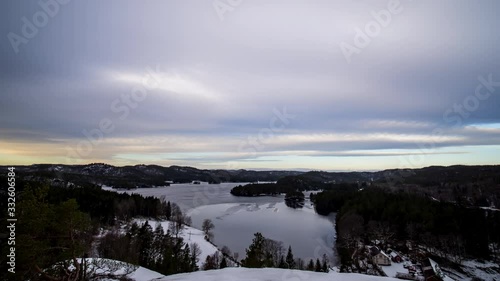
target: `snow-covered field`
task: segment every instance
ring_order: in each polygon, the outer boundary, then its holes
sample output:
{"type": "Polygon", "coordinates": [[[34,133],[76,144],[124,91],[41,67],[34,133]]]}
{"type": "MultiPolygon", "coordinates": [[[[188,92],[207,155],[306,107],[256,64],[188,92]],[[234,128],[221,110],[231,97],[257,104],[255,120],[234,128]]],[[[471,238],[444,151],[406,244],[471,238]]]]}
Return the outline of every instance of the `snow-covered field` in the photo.
{"type": "MultiPolygon", "coordinates": [[[[271,268],[262,268],[254,269],[238,267],[233,267],[217,270],[201,271],[165,276],[157,272],[138,266],[132,266],[130,271],[126,270],[127,264],[119,261],[107,259],[97,259],[97,268],[96,273],[104,274],[100,280],[106,281],[116,280],[107,278],[105,274],[121,275],[130,272],[126,277],[134,281],[279,281],[277,280],[286,281],[394,281],[399,279],[384,277],[373,276],[350,273],[339,273],[333,271],[329,273],[322,273],[307,271],[294,270],[271,268]],[[105,261],[110,262],[105,264],[99,264],[99,261],[105,261]]],[[[94,259],[88,258],[88,262],[93,264],[94,259]]],[[[89,265],[90,268],[95,265],[89,265]]]]}
{"type": "Polygon", "coordinates": [[[269,268],[260,269],[238,268],[227,268],[219,270],[201,271],[191,273],[173,275],[158,279],[156,281],[233,281],[317,281],[394,281],[399,279],[384,277],[380,277],[357,274],[349,273],[339,273],[335,272],[327,273],[321,273],[306,271],[269,268]]]}
{"type": "MultiPolygon", "coordinates": [[[[204,263],[208,255],[212,255],[218,251],[217,247],[205,240],[203,231],[189,226],[184,226],[182,231],[180,235],[187,244],[196,243],[200,248],[201,254],[197,263],[199,267],[204,263]]],[[[141,226],[146,220],[151,225],[153,229],[155,228],[157,223],[160,223],[166,233],[169,228],[170,221],[161,221],[141,219],[134,220],[141,226]]]]}

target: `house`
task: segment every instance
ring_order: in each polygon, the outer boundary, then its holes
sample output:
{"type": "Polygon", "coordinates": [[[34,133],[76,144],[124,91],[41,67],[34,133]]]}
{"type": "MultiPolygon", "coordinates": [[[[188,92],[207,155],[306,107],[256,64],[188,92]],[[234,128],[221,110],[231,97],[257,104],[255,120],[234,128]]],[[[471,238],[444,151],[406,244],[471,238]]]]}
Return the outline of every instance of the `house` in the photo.
{"type": "Polygon", "coordinates": [[[392,251],[390,254],[390,255],[392,262],[394,262],[399,263],[403,261],[403,259],[400,254],[395,251],[392,251]]]}
{"type": "Polygon", "coordinates": [[[370,254],[372,257],[372,262],[377,265],[391,265],[391,262],[390,257],[377,247],[373,246],[374,247],[370,247],[370,254]]]}
{"type": "Polygon", "coordinates": [[[452,279],[446,275],[444,273],[436,262],[429,258],[429,259],[424,262],[423,267],[423,271],[425,279],[425,281],[453,281],[453,279],[452,279]]]}
{"type": "Polygon", "coordinates": [[[386,254],[382,251],[379,252],[379,253],[374,256],[373,257],[373,262],[378,265],[391,265],[391,261],[388,255],[386,254]]]}

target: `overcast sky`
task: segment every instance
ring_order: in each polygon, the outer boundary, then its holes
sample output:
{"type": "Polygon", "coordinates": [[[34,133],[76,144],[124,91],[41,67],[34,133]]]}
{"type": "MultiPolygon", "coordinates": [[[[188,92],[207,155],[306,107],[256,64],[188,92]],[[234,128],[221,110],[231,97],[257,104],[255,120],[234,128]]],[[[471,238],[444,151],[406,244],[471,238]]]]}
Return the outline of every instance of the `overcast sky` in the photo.
{"type": "Polygon", "coordinates": [[[69,163],[103,162],[116,165],[147,164],[194,166],[200,168],[226,168],[360,170],[462,164],[500,164],[500,1],[402,1],[250,0],[184,0],[158,1],[42,0],[38,1],[6,1],[1,4],[0,90],[0,164],[69,163]]]}

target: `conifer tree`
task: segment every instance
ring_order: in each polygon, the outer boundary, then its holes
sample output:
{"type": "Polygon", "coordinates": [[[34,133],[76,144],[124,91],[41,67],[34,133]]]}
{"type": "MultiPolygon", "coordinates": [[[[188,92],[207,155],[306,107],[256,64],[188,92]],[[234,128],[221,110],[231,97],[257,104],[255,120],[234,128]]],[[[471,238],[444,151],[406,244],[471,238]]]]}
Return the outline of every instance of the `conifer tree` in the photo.
{"type": "Polygon", "coordinates": [[[307,270],[312,271],[314,271],[315,270],[313,258],[312,260],[311,258],[307,266],[307,270]]]}
{"type": "Polygon", "coordinates": [[[291,246],[289,246],[288,251],[286,258],[286,262],[288,266],[288,268],[292,269],[295,268],[295,264],[294,257],[293,255],[291,246]]]}
{"type": "Polygon", "coordinates": [[[280,268],[281,268],[285,269],[289,267],[288,266],[283,255],[280,256],[280,260],[278,266],[280,268]]]}
{"type": "Polygon", "coordinates": [[[326,255],[327,254],[323,254],[322,261],[322,271],[326,273],[329,271],[328,268],[328,259],[326,255]]]}
{"type": "Polygon", "coordinates": [[[315,270],[316,272],[320,272],[322,271],[322,267],[319,259],[317,259],[316,262],[315,266],[315,270]]]}
{"type": "Polygon", "coordinates": [[[228,266],[227,263],[226,257],[224,256],[221,261],[219,268],[222,269],[227,267],[228,266]]]}
{"type": "Polygon", "coordinates": [[[263,247],[264,242],[264,238],[260,232],[258,232],[254,234],[254,239],[253,237],[252,243],[246,251],[246,258],[242,260],[242,264],[244,267],[257,268],[263,267],[266,257],[263,247]]]}

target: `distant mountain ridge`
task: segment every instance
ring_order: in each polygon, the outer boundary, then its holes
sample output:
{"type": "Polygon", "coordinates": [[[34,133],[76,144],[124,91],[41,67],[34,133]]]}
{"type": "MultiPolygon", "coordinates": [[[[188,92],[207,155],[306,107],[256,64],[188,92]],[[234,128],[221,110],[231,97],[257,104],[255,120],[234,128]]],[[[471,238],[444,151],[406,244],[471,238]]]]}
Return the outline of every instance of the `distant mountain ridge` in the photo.
{"type": "Polygon", "coordinates": [[[165,167],[157,165],[139,165],[118,167],[102,163],[91,163],[93,164],[79,165],[45,164],[35,164],[27,166],[15,166],[17,175],[28,180],[50,179],[54,181],[70,182],[74,184],[86,184],[90,183],[110,186],[118,188],[126,188],[164,186],[171,182],[176,183],[187,183],[195,181],[200,181],[212,183],[229,182],[241,182],[274,181],[286,176],[292,176],[300,174],[304,172],[292,171],[256,171],[240,169],[238,170],[225,170],[221,169],[205,170],[184,166],[175,166],[165,167]]]}
{"type": "Polygon", "coordinates": [[[340,183],[345,182],[349,183],[372,182],[396,184],[416,184],[426,186],[455,182],[461,183],[486,181],[500,185],[500,165],[472,166],[433,166],[416,169],[391,169],[374,172],[356,172],[294,171],[270,170],[260,171],[240,169],[236,170],[212,169],[198,169],[193,167],[181,166],[138,165],[118,167],[102,163],[93,163],[84,165],[38,164],[23,166],[14,166],[18,176],[30,180],[48,179],[57,182],[70,182],[74,184],[86,184],[90,183],[121,188],[147,187],[168,185],[169,182],[180,183],[187,183],[195,181],[200,181],[212,183],[233,182],[279,181],[277,180],[311,183],[340,183]]]}

